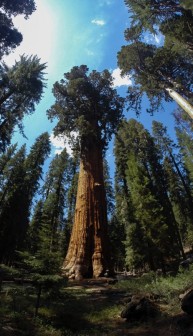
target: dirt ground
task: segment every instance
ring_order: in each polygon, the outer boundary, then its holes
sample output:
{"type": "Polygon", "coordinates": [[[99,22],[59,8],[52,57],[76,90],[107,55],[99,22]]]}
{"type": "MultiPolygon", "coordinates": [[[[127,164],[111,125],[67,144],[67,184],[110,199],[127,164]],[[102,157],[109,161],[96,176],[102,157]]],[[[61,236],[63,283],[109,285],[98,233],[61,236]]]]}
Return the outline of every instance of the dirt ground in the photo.
{"type": "MultiPolygon", "coordinates": [[[[110,328],[109,332],[100,334],[100,336],[110,335],[111,336],[193,336],[193,316],[189,316],[182,312],[174,315],[171,311],[168,315],[167,308],[166,306],[164,310],[164,305],[160,305],[161,313],[157,317],[151,318],[144,322],[128,321],[120,317],[120,315],[115,316],[111,322],[110,328]]],[[[84,288],[86,292],[89,296],[89,300],[101,301],[101,300],[105,303],[106,300],[111,300],[113,304],[120,304],[124,299],[127,294],[125,291],[114,288],[110,283],[109,279],[104,278],[97,280],[89,280],[75,281],[69,282],[68,288],[72,290],[76,290],[84,288]]]]}

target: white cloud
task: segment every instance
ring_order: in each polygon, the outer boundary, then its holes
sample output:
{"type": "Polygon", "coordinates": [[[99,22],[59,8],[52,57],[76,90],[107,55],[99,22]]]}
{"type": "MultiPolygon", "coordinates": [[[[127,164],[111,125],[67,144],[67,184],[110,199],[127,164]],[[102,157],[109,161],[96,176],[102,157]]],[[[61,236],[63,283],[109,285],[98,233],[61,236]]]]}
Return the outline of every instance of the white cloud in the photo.
{"type": "MultiPolygon", "coordinates": [[[[53,133],[51,133],[50,138],[50,140],[52,144],[55,149],[54,154],[60,154],[65,147],[67,151],[67,152],[71,157],[73,152],[71,146],[69,142],[69,139],[65,136],[57,136],[55,137],[53,133]]],[[[73,135],[75,136],[75,132],[73,135]]]]}
{"type": "Polygon", "coordinates": [[[115,68],[117,69],[114,69],[112,73],[112,77],[114,78],[113,82],[113,86],[116,87],[124,86],[128,86],[132,84],[131,77],[132,76],[121,76],[121,70],[119,68],[115,68]]]}
{"type": "Polygon", "coordinates": [[[52,57],[54,46],[54,38],[56,35],[56,19],[53,15],[49,6],[47,6],[45,1],[40,0],[36,0],[37,9],[29,18],[28,20],[25,20],[23,15],[19,15],[13,18],[14,25],[23,36],[23,40],[19,46],[10,55],[6,56],[5,60],[8,65],[11,65],[15,63],[15,60],[18,60],[20,55],[24,54],[29,55],[38,55],[42,62],[46,62],[50,66],[53,62],[53,57],[52,57]],[[43,23],[41,22],[43,17],[43,23]]]}
{"type": "Polygon", "coordinates": [[[91,22],[91,23],[101,26],[105,25],[107,23],[103,20],[101,20],[93,19],[91,22]]]}

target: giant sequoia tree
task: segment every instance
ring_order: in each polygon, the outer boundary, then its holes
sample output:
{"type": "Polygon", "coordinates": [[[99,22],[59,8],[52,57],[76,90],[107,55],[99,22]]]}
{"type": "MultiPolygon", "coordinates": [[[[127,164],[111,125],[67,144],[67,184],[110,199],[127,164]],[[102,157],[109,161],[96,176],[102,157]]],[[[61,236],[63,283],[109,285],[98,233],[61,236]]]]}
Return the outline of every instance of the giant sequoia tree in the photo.
{"type": "Polygon", "coordinates": [[[109,253],[109,247],[107,233],[107,218],[106,199],[103,174],[103,152],[106,147],[112,134],[115,130],[122,115],[123,104],[123,100],[112,87],[112,77],[106,69],[102,72],[93,71],[88,74],[88,69],[85,65],[73,67],[70,72],[64,74],[64,78],[59,83],[55,83],[53,91],[56,99],[55,103],[48,112],[50,118],[58,117],[59,121],[55,128],[55,134],[65,134],[70,135],[71,130],[77,132],[77,138],[80,148],[80,167],[76,205],[74,223],[68,250],[63,267],[64,271],[70,276],[77,278],[94,276],[98,277],[105,273],[105,269],[111,269],[109,253]]]}

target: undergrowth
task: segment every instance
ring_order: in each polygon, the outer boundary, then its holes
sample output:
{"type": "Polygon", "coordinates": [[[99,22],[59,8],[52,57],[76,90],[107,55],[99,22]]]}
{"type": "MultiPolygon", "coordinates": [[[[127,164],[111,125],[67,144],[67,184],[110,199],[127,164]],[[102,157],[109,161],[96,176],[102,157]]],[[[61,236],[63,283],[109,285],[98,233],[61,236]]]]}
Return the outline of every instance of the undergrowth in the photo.
{"type": "MultiPolygon", "coordinates": [[[[116,320],[119,316],[123,306],[118,299],[113,301],[111,296],[104,299],[103,293],[98,295],[91,292],[86,292],[85,288],[76,290],[64,287],[60,290],[56,292],[44,292],[41,299],[41,303],[38,316],[34,319],[34,306],[36,301],[35,290],[31,287],[26,287],[18,286],[15,288],[4,288],[0,293],[0,336],[69,336],[112,335],[114,331],[116,320]]],[[[182,293],[193,286],[193,267],[189,270],[179,272],[175,277],[169,276],[168,277],[158,276],[152,272],[138,278],[133,278],[126,280],[118,281],[118,283],[109,287],[116,292],[124,291],[126,295],[133,294],[143,294],[162,298],[168,308],[167,313],[171,315],[177,313],[180,306],[178,296],[182,293]]]]}
{"type": "Polygon", "coordinates": [[[155,272],[150,272],[138,278],[132,278],[128,280],[124,280],[120,281],[116,284],[116,287],[130,291],[133,293],[142,293],[146,292],[150,294],[164,297],[169,300],[173,298],[172,297],[184,292],[192,287],[193,287],[193,266],[191,266],[189,270],[182,270],[175,276],[157,276],[155,272]]]}

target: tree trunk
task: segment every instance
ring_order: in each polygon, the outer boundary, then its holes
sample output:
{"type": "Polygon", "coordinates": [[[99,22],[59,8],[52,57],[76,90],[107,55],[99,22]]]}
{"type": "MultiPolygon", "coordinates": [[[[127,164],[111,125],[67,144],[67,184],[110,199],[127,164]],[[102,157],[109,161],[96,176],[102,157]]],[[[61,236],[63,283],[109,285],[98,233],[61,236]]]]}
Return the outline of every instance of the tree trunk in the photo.
{"type": "Polygon", "coordinates": [[[169,93],[170,97],[173,98],[182,109],[187,112],[191,119],[193,119],[193,106],[185,99],[179,94],[175,91],[169,88],[164,89],[169,93]]]}
{"type": "Polygon", "coordinates": [[[108,236],[107,235],[107,221],[106,198],[104,184],[102,150],[97,142],[89,147],[87,151],[86,149],[81,157],[76,204],[74,222],[70,241],[66,258],[65,258],[63,266],[64,274],[72,278],[79,279],[89,277],[99,277],[103,275],[107,269],[111,272],[108,236]]]}

